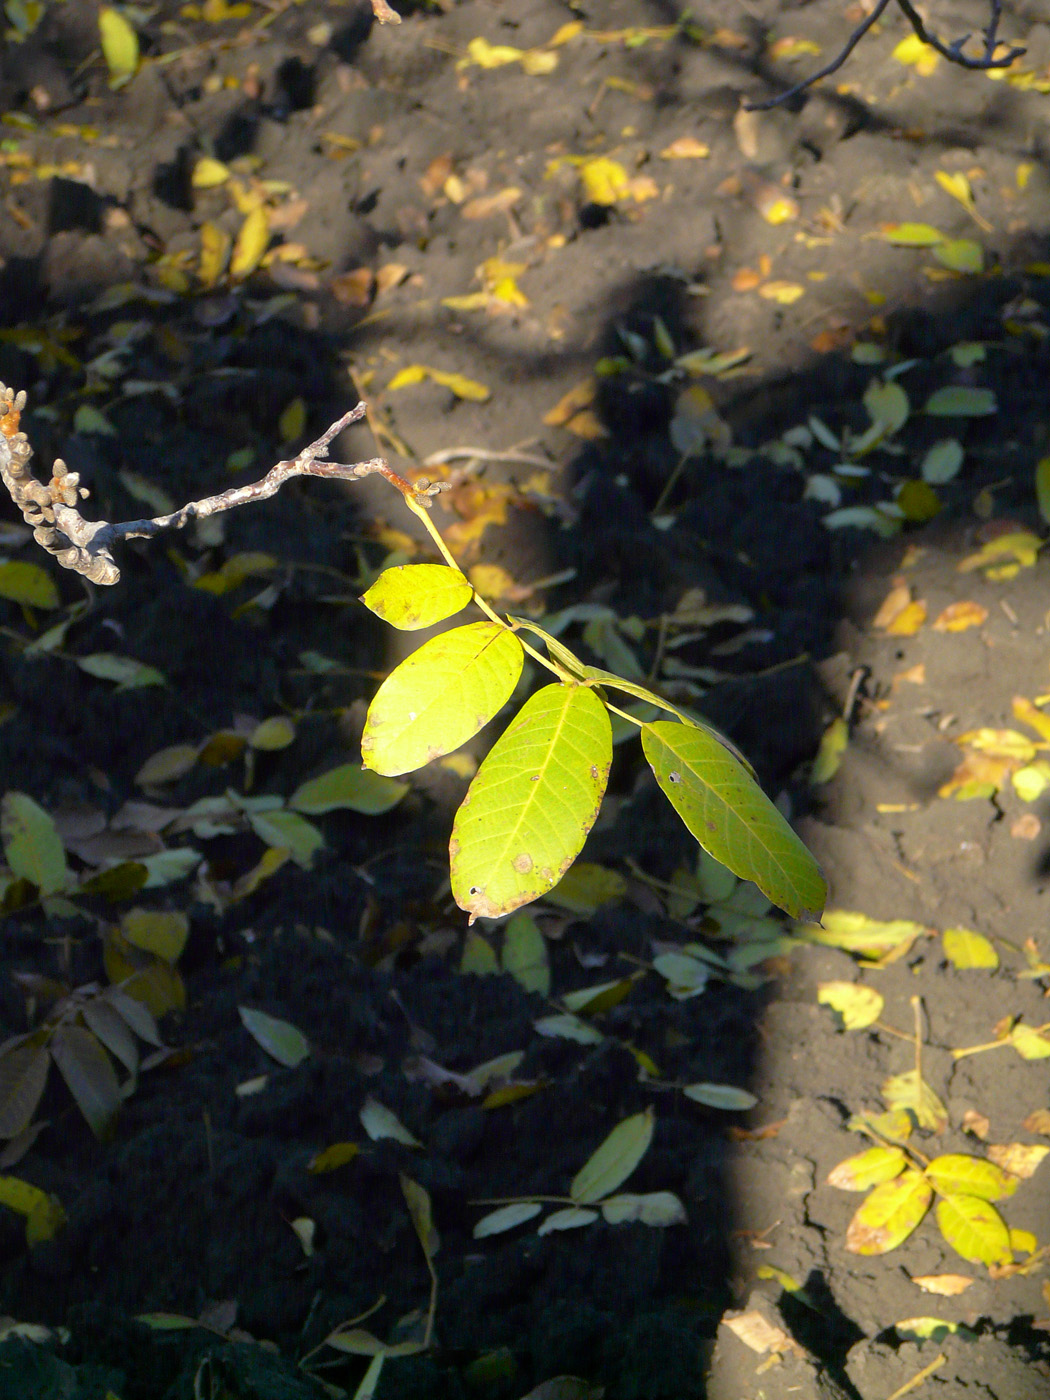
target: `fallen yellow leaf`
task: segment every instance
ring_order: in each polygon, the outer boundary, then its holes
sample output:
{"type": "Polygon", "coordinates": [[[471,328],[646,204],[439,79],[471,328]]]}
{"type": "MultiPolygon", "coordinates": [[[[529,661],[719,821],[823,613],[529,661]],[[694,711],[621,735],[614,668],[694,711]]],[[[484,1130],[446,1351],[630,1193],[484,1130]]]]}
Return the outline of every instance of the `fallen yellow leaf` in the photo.
{"type": "Polygon", "coordinates": [[[942,632],[960,632],[982,624],[988,619],[988,609],[972,601],[961,601],[946,606],[932,624],[934,630],[942,632]]]}
{"type": "Polygon", "coordinates": [[[544,415],[543,422],[549,426],[564,426],[579,411],[589,407],[593,403],[597,390],[597,382],[593,377],[589,377],[572,388],[561,398],[555,406],[544,415]]]}
{"type": "Polygon", "coordinates": [[[417,384],[428,379],[437,384],[450,390],[457,398],[479,402],[486,402],[491,396],[491,390],[485,385],[458,374],[441,371],[428,366],[416,364],[405,367],[396,374],[387,386],[387,390],[395,390],[417,384]]]}
{"type": "Polygon", "coordinates": [[[872,620],[872,627],[879,629],[885,629],[912,601],[910,586],[902,581],[895,581],[894,585],[886,596],[872,620]]]}
{"type": "Polygon", "coordinates": [[[758,287],[759,295],[766,299],[774,300],[779,304],[788,305],[792,304],[804,294],[804,289],[801,285],[784,281],[773,281],[758,287]]]}
{"type": "Polygon", "coordinates": [[[901,610],[885,628],[887,635],[902,637],[915,636],[925,623],[927,613],[926,603],[921,600],[914,600],[901,610]]]}
{"type": "Polygon", "coordinates": [[[682,136],[673,141],[660,152],[660,158],[666,160],[698,159],[707,158],[710,154],[710,147],[705,143],[692,136],[682,136]]]}
{"type": "Polygon", "coordinates": [[[914,67],[920,76],[929,76],[935,71],[940,61],[939,56],[933,48],[922,41],[916,34],[912,33],[898,43],[892,52],[892,57],[902,64],[914,67]]]}

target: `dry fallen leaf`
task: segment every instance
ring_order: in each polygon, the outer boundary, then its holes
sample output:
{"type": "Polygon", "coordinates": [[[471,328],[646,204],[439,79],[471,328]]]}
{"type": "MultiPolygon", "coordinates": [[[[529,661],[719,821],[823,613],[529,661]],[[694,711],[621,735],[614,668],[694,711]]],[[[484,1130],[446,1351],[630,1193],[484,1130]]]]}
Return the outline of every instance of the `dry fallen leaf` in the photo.
{"type": "Polygon", "coordinates": [[[728,1313],[722,1319],[723,1324],[753,1351],[762,1354],[769,1352],[780,1354],[802,1354],[802,1349],[786,1332],[769,1322],[756,1310],[736,1314],[728,1313]]]}
{"type": "Polygon", "coordinates": [[[912,601],[910,586],[902,581],[897,580],[886,596],[872,620],[872,627],[879,629],[885,629],[912,601]]]}
{"type": "Polygon", "coordinates": [[[462,218],[476,220],[507,212],[522,198],[522,191],[516,187],[508,187],[500,191],[470,200],[461,207],[462,218]]]}
{"type": "Polygon", "coordinates": [[[946,1297],[956,1296],[969,1288],[974,1281],[972,1277],[956,1274],[941,1274],[937,1275],[912,1276],[912,1281],[925,1292],[946,1297]]]}
{"type": "Polygon", "coordinates": [[[1050,1136],[1050,1109],[1035,1109],[1025,1119],[1022,1125],[1027,1131],[1040,1134],[1044,1136],[1050,1136]]]}
{"type": "Polygon", "coordinates": [[[366,307],[370,302],[375,279],[372,269],[367,267],[361,267],[334,277],[330,284],[330,290],[336,301],[345,306],[366,307]]]}
{"type": "Polygon", "coordinates": [[[982,1140],[986,1140],[990,1125],[989,1119],[978,1111],[973,1109],[969,1109],[964,1112],[961,1125],[964,1131],[982,1140]]]}
{"type": "Polygon", "coordinates": [[[1039,837],[1042,825],[1039,817],[1032,813],[1025,813],[1020,816],[1011,824],[1010,831],[1011,838],[1032,841],[1039,837]]]}
{"type": "Polygon", "coordinates": [[[1022,1179],[1028,1179],[1034,1174],[1042,1161],[1050,1152],[1050,1147],[1017,1143],[1006,1144],[989,1144],[988,1155],[991,1161],[1008,1173],[1022,1179]]]}
{"type": "Polygon", "coordinates": [[[682,136],[672,142],[660,152],[660,158],[665,160],[698,159],[705,158],[710,155],[710,147],[705,143],[692,136],[682,136]]]}
{"type": "Polygon", "coordinates": [[[942,632],[961,632],[971,627],[983,625],[988,617],[988,609],[972,601],[961,601],[946,606],[932,624],[934,630],[942,632]]]}

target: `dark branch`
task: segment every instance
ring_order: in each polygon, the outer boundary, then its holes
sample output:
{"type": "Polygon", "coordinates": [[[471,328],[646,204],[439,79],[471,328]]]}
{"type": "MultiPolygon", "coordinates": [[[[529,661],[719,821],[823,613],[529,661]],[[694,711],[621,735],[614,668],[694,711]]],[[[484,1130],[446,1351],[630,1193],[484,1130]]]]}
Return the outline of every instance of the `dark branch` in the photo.
{"type": "MultiPolygon", "coordinates": [[[[1001,0],[989,0],[990,22],[983,31],[984,51],[979,57],[969,57],[962,51],[972,36],[968,34],[950,44],[946,44],[929,31],[911,0],[895,0],[918,38],[952,63],[967,69],[984,71],[1008,67],[1027,51],[1021,47],[1011,47],[997,56],[1001,41],[997,33],[1002,13],[1001,0]]],[[[764,102],[745,103],[746,110],[767,110],[783,104],[825,78],[841,69],[860,41],[871,29],[893,0],[878,0],[874,10],[855,28],[845,46],[831,63],[777,96],[764,102]]]]}

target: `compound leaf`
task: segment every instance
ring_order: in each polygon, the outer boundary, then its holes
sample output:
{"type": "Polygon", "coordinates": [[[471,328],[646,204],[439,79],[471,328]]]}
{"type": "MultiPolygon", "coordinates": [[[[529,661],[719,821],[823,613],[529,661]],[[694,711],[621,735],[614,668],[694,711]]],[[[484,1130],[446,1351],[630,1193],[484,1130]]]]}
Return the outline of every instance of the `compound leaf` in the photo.
{"type": "Polygon", "coordinates": [[[386,569],[360,599],[373,613],[397,629],[409,631],[421,629],[443,620],[462,610],[473,598],[474,588],[462,573],[445,565],[429,564],[409,564],[386,569]]]}
{"type": "Polygon", "coordinates": [[[68,886],[69,877],[63,844],[51,816],[28,795],[17,791],[8,791],[0,804],[0,833],[7,862],[13,874],[37,887],[43,897],[59,893],[68,886]]]}
{"type": "Polygon", "coordinates": [[[64,1024],[57,1028],[50,1042],[51,1054],[71,1093],[93,1133],[101,1140],[108,1135],[122,1101],[120,1086],[111,1059],[97,1038],[88,1030],[78,1025],[64,1024]]]}
{"type": "Polygon", "coordinates": [[[570,1188],[571,1199],[578,1205],[591,1205],[601,1201],[620,1186],[633,1172],[643,1158],[651,1143],[655,1122],[653,1112],[650,1108],[641,1113],[633,1115],[616,1126],[592,1155],[574,1178],[570,1188]]]}
{"type": "Polygon", "coordinates": [[[537,692],[525,704],[480,767],[455,818],[450,846],[452,892],[458,905],[475,917],[499,917],[547,893],[575,860],[597,816],[605,790],[612,756],[611,726],[605,705],[587,688],[553,683],[537,692]]]}
{"type": "Polygon", "coordinates": [[[861,1255],[875,1255],[887,1253],[899,1246],[914,1230],[925,1215],[933,1196],[933,1189],[922,1173],[913,1168],[909,1168],[895,1178],[876,1186],[854,1215],[847,1229],[846,1250],[861,1255]]]}
{"type": "Polygon", "coordinates": [[[753,881],[772,902],[796,917],[818,919],[826,898],[826,885],[817,862],[752,776],[717,737],[706,729],[667,721],[657,721],[642,727],[642,747],[659,785],[700,845],[741,879],[753,881]]]}
{"type": "Polygon", "coordinates": [[[996,1209],[988,1200],[966,1194],[948,1194],[938,1201],[936,1211],[938,1225],[947,1243],[967,1261],[989,1265],[1010,1263],[1012,1257],[1009,1230],[996,1209]]]}
{"type": "Polygon", "coordinates": [[[1000,1200],[1012,1194],[1019,1184],[1019,1178],[1009,1174],[993,1162],[963,1154],[946,1154],[933,1159],[926,1168],[926,1175],[940,1193],[946,1196],[962,1195],[988,1201],[1000,1200]]]}
{"type": "Polygon", "coordinates": [[[459,748],[485,725],[510,697],[521,673],[525,653],[516,637],[501,625],[487,621],[466,625],[428,640],[387,677],[370,705],[361,744],[364,767],[389,777],[419,769],[432,760],[459,748]]]}

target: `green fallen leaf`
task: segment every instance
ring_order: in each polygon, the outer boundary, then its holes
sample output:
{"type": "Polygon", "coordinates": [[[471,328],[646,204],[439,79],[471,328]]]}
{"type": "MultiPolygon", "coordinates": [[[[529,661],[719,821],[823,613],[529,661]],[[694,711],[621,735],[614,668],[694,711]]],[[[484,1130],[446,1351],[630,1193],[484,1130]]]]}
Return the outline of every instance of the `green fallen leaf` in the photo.
{"type": "Polygon", "coordinates": [[[56,585],[50,574],[38,565],[19,561],[6,561],[0,564],[0,597],[27,606],[49,610],[58,607],[60,599],[56,585]]]}
{"type": "Polygon", "coordinates": [[[635,1170],[651,1144],[655,1123],[654,1113],[650,1108],[623,1121],[614,1128],[573,1179],[570,1188],[570,1195],[575,1204],[586,1206],[600,1202],[623,1183],[635,1170]]]}
{"type": "Polygon", "coordinates": [[[287,1021],[247,1007],[239,1006],[238,1010],[242,1024],[259,1046],[278,1063],[293,1069],[310,1055],[309,1042],[299,1029],[287,1021]]]}
{"type": "Polygon", "coordinates": [[[687,1098],[706,1106],[727,1111],[747,1111],[758,1103],[757,1097],[748,1091],[731,1085],[701,1082],[686,1085],[682,1092],[687,1098]]]}
{"type": "Polygon", "coordinates": [[[410,790],[409,784],[378,774],[358,764],[343,764],[300,785],[291,796],[287,805],[299,812],[308,815],[319,815],[333,810],[344,809],[367,815],[379,815],[390,810],[402,800],[410,790]]]}
{"type": "Polygon", "coordinates": [[[119,690],[123,690],[167,684],[165,677],[159,670],[131,658],[109,653],[98,653],[76,658],[76,663],[81,670],[96,678],[116,682],[119,690]]]}
{"type": "Polygon", "coordinates": [[[68,887],[70,878],[63,844],[51,816],[28,795],[17,791],[9,791],[0,802],[0,834],[7,863],[13,875],[27,881],[38,889],[42,897],[58,894],[68,887]]]}

